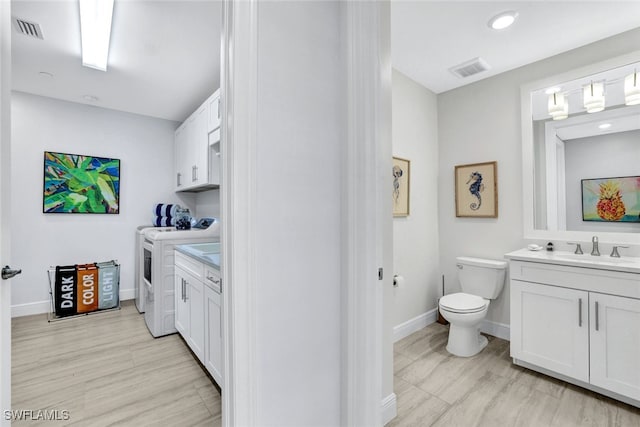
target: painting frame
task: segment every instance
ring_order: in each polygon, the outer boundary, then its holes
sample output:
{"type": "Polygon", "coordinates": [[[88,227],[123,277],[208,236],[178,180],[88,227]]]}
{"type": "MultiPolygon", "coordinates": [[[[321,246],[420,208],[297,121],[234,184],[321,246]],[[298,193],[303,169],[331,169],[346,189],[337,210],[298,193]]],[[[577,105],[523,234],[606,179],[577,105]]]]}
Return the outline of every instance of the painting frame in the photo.
{"type": "Polygon", "coordinates": [[[456,165],[454,169],[455,181],[455,205],[456,217],[494,218],[498,218],[498,212],[497,161],[486,162],[460,165],[456,165]]]}
{"type": "Polygon", "coordinates": [[[120,159],[98,156],[50,151],[44,151],[43,174],[43,199],[42,209],[45,214],[53,213],[58,214],[120,214],[120,191],[121,163],[120,159]]]}
{"type": "Polygon", "coordinates": [[[640,210],[638,207],[640,204],[640,176],[624,176],[620,177],[593,178],[581,179],[581,199],[582,221],[587,222],[617,223],[624,224],[633,224],[640,223],[640,210]],[[612,202],[600,204],[602,197],[603,186],[609,186],[603,189],[608,192],[609,199],[617,199],[612,202]]]}
{"type": "Polygon", "coordinates": [[[410,160],[394,156],[393,157],[392,166],[393,188],[392,199],[393,213],[393,217],[405,217],[409,216],[410,212],[410,160]]]}

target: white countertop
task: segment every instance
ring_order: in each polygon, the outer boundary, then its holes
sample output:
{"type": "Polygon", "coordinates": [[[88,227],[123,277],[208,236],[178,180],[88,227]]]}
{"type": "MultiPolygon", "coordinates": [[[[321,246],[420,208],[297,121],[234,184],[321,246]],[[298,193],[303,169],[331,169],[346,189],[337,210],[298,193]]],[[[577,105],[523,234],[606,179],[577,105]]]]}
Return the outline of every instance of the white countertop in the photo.
{"type": "Polygon", "coordinates": [[[607,255],[593,256],[586,254],[578,255],[571,252],[542,250],[538,251],[532,251],[526,249],[521,249],[505,254],[505,258],[514,260],[571,266],[604,270],[621,271],[640,274],[640,257],[635,257],[622,256],[619,258],[611,257],[607,255]]]}

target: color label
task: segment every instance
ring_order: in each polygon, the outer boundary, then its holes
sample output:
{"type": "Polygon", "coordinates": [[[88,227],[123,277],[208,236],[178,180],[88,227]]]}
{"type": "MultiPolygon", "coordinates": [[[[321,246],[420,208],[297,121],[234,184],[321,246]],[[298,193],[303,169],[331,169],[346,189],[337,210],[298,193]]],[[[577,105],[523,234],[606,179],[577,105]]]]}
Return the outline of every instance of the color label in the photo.
{"type": "Polygon", "coordinates": [[[95,264],[87,264],[83,265],[78,265],[77,270],[77,313],[84,313],[94,311],[98,309],[98,271],[95,264]]]}

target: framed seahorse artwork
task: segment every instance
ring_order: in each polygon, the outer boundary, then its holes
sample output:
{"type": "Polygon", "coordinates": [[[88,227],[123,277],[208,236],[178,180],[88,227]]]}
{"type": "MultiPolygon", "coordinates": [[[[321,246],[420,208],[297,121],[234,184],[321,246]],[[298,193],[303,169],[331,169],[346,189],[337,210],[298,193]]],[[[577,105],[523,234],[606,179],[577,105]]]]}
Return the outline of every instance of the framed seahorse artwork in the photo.
{"type": "Polygon", "coordinates": [[[497,166],[497,161],[492,162],[478,163],[455,166],[455,193],[456,217],[473,217],[496,218],[498,214],[497,166]]]}
{"type": "Polygon", "coordinates": [[[393,212],[393,217],[404,217],[409,215],[410,197],[410,162],[409,160],[396,157],[393,157],[393,166],[392,170],[393,188],[392,196],[393,212]]]}

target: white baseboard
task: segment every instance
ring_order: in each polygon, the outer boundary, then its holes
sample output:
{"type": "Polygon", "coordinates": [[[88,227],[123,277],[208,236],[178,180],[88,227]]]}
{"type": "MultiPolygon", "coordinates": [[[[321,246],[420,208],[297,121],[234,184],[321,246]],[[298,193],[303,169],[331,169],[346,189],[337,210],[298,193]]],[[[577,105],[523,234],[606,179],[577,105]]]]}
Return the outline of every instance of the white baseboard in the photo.
{"type": "Polygon", "coordinates": [[[510,325],[495,322],[486,320],[483,320],[480,327],[481,331],[482,332],[495,337],[510,341],[510,325]]]}
{"type": "Polygon", "coordinates": [[[429,325],[435,322],[437,318],[437,308],[433,308],[435,309],[430,310],[403,323],[398,325],[393,328],[393,341],[396,342],[429,325]]]}
{"type": "Polygon", "coordinates": [[[382,401],[382,424],[385,425],[391,421],[391,420],[397,416],[397,398],[394,392],[386,397],[382,401]]]}
{"type": "Polygon", "coordinates": [[[13,305],[11,308],[11,317],[19,317],[38,314],[47,313],[49,312],[51,308],[50,301],[46,300],[47,301],[42,301],[23,304],[13,305]]]}
{"type": "MultiPolygon", "coordinates": [[[[21,304],[13,305],[11,308],[11,317],[19,317],[40,314],[49,313],[51,309],[50,301],[46,300],[47,301],[43,301],[21,304]]],[[[120,299],[121,301],[133,299],[135,298],[135,289],[126,289],[124,290],[120,290],[120,299]]]]}

